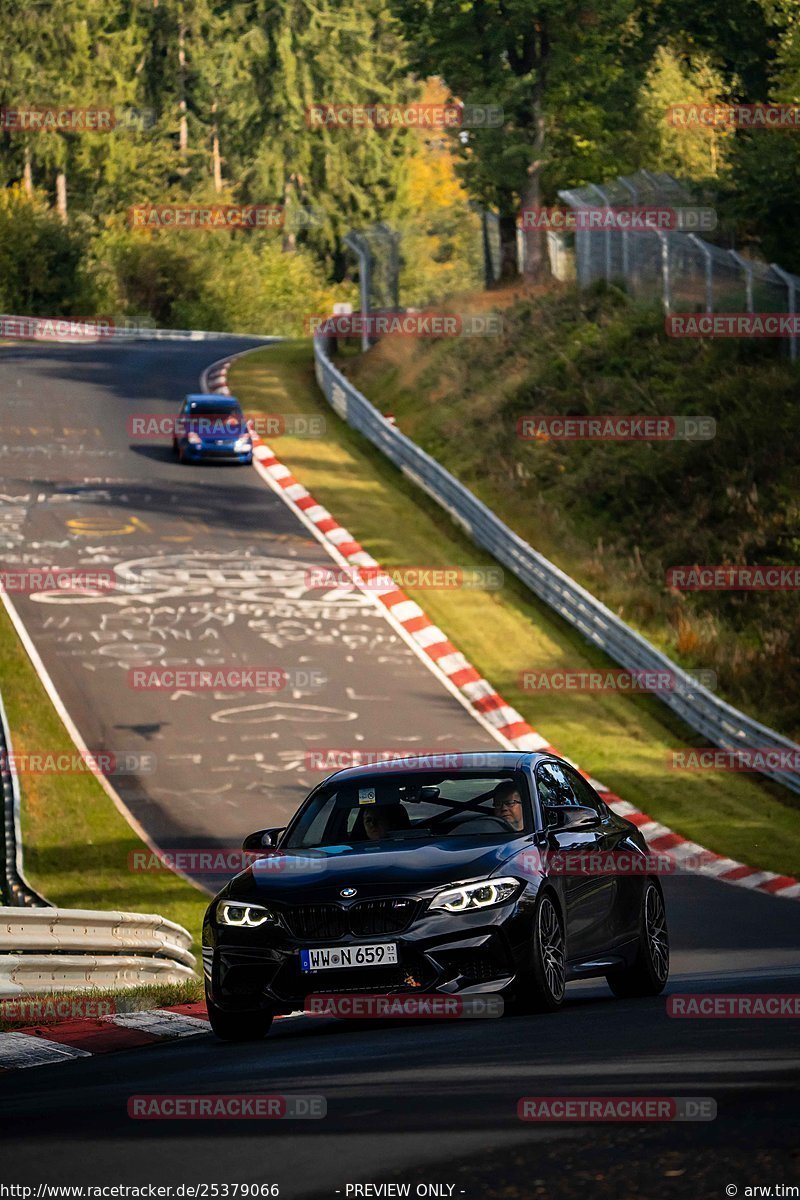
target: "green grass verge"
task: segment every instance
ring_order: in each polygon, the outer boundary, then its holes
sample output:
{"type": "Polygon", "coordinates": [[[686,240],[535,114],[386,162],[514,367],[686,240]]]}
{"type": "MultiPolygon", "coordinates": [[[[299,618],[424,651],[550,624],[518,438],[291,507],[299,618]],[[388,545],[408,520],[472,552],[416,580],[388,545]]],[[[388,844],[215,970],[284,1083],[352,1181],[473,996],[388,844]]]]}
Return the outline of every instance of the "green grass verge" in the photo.
{"type": "Polygon", "coordinates": [[[204,999],[203,983],[198,979],[176,984],[150,984],[121,989],[72,990],[55,993],[30,993],[22,997],[12,997],[0,1002],[0,1032],[7,1031],[30,1025],[54,1025],[68,1018],[63,1015],[65,1006],[75,1003],[74,1017],[137,1012],[175,1005],[197,1002],[204,999]],[[87,1008],[87,1000],[93,1007],[87,1008]]]}
{"type": "MultiPolygon", "coordinates": [[[[507,574],[502,591],[408,591],[507,700],[562,751],[626,799],[700,844],[754,866],[794,874],[800,863],[800,803],[788,792],[740,774],[678,772],[665,767],[670,749],[702,744],[653,697],[634,697],[612,693],[549,693],[522,691],[517,684],[522,670],[580,669],[610,664],[507,574]]],[[[324,414],[328,427],[325,439],[276,438],[272,447],[309,490],[384,565],[492,566],[492,560],[478,551],[439,508],[331,411],[316,385],[309,341],[297,341],[261,350],[233,363],[229,385],[248,410],[266,413],[324,414]]]]}
{"type": "MultiPolygon", "coordinates": [[[[128,869],[128,854],[143,846],[91,772],[71,774],[29,774],[21,776],[21,816],[25,872],[31,884],[53,904],[66,907],[157,913],[186,927],[197,942],[207,897],[172,872],[136,873],[128,869]]],[[[4,609],[0,606],[0,689],[8,718],[15,754],[42,752],[73,752],[74,745],[51,703],[4,609]]]]}
{"type": "Polygon", "coordinates": [[[401,429],[470,488],[515,531],[683,666],[715,670],[721,697],[789,737],[800,738],[800,593],[796,591],[679,591],[666,585],[667,568],[695,564],[797,564],[800,553],[800,459],[796,452],[798,371],[774,340],[668,338],[660,305],[635,302],[615,288],[576,289],[557,286],[524,296],[508,291],[468,299],[502,308],[502,328],[498,336],[436,339],[385,338],[368,354],[346,359],[345,369],[360,390],[394,413],[401,429]],[[615,414],[714,418],[715,437],[694,442],[524,440],[518,436],[518,421],[534,414],[597,416],[615,414]]]}

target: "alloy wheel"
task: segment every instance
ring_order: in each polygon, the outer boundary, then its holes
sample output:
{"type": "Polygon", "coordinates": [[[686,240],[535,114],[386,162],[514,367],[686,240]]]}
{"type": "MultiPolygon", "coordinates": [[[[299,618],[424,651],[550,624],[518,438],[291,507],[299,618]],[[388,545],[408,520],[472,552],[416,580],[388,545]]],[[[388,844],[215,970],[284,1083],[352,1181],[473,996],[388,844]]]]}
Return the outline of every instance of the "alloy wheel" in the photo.
{"type": "Polygon", "coordinates": [[[645,929],[653,967],[660,982],[666,979],[669,966],[669,945],[664,904],[659,890],[651,884],[648,888],[645,900],[645,929]]]}
{"type": "Polygon", "coordinates": [[[543,968],[547,985],[554,999],[559,1002],[565,992],[565,958],[564,939],[560,920],[555,907],[551,900],[545,897],[540,904],[538,916],[538,935],[543,968]]]}

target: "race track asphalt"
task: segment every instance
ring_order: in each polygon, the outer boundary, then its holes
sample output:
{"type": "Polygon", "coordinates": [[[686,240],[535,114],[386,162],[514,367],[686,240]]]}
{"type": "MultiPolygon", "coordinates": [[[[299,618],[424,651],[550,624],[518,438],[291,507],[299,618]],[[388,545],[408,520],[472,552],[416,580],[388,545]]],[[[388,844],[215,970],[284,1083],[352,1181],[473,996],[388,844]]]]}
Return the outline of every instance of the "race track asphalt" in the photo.
{"type": "MultiPolygon", "coordinates": [[[[236,848],[250,830],[284,823],[310,789],[328,773],[329,751],[387,750],[405,752],[501,748],[492,736],[454,699],[388,623],[377,601],[352,587],[321,586],[308,572],[335,566],[326,551],[252,469],[225,464],[182,466],[172,458],[169,438],[137,439],[129,433],[131,419],[152,413],[172,415],[210,361],[247,346],[245,338],[228,342],[156,343],[7,349],[0,353],[0,385],[4,414],[0,467],[0,553],[9,568],[72,567],[96,571],[112,569],[136,591],[88,598],[47,592],[12,599],[89,750],[113,754],[122,769],[134,753],[141,769],[112,777],[116,790],[159,848],[199,853],[210,847],[236,848]],[[286,672],[287,685],[272,693],[141,691],[129,685],[129,671],[138,666],[245,668],[286,672]]],[[[216,878],[196,875],[212,891],[216,878]]]]}

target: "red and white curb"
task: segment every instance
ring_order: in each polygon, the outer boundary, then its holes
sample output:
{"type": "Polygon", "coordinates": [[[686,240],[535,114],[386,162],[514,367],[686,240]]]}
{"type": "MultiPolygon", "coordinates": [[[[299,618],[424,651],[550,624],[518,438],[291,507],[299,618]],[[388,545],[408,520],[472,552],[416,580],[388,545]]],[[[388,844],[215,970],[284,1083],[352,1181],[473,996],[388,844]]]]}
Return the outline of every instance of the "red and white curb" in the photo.
{"type": "Polygon", "coordinates": [[[95,1019],[80,1018],[51,1024],[33,1025],[9,1032],[0,1033],[0,1072],[60,1062],[192,1036],[210,1031],[204,1003],[196,1003],[130,1013],[119,1013],[95,1019]]]}
{"type": "MultiPolygon", "coordinates": [[[[7,1071],[68,1061],[212,1033],[204,1002],[192,1002],[162,1008],[110,1015],[95,1019],[79,1018],[47,1024],[33,1025],[7,1032],[0,1032],[0,1075],[7,1071]]],[[[275,1021],[285,1021],[307,1014],[297,1012],[275,1016],[275,1021]]]]}
{"type": "MultiPolygon", "coordinates": [[[[392,584],[383,590],[370,585],[367,595],[374,596],[397,631],[426,664],[505,748],[556,754],[571,763],[498,694],[448,639],[445,633],[430,620],[418,603],[392,584]]],[[[615,812],[638,826],[655,854],[667,856],[690,871],[753,890],[792,899],[800,899],[800,881],[792,877],[753,868],[703,848],[638,810],[574,764],[615,812]]],[[[381,569],[380,565],[336,519],[309,493],[258,434],[253,434],[254,464],[261,475],[340,565],[381,569]]],[[[213,364],[206,373],[204,387],[230,396],[228,373],[231,358],[213,364]]]]}

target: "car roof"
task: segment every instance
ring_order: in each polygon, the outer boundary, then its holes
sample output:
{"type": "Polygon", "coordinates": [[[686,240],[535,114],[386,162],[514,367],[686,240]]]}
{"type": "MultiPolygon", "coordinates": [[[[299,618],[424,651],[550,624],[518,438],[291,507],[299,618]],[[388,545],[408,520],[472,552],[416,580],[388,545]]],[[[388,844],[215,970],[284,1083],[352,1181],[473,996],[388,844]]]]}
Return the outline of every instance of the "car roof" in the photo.
{"type": "Polygon", "coordinates": [[[226,407],[231,407],[238,404],[238,399],[233,396],[227,396],[215,394],[187,394],[183,403],[197,403],[206,406],[214,405],[226,407]]]}
{"type": "Polygon", "coordinates": [[[338,783],[378,773],[388,777],[405,773],[411,770],[430,770],[434,772],[446,771],[455,776],[461,773],[470,774],[482,770],[508,771],[534,766],[539,760],[556,758],[553,754],[500,750],[472,752],[433,752],[422,755],[409,755],[401,759],[340,769],[328,777],[335,777],[338,783]]]}

